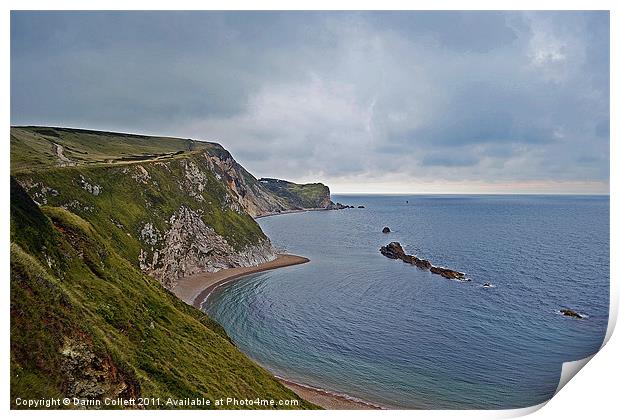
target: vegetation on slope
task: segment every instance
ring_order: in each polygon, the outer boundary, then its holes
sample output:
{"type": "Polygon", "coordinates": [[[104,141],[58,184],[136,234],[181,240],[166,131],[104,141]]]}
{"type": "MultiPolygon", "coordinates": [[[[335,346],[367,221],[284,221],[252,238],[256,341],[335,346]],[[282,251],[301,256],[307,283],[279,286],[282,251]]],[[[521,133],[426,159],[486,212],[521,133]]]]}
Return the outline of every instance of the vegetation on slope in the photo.
{"type": "MultiPolygon", "coordinates": [[[[165,398],[202,397],[213,400],[229,397],[244,399],[262,398],[282,400],[298,398],[264,370],[246,357],[231,343],[223,329],[201,312],[183,303],[162,287],[159,282],[138,270],[117,252],[115,247],[86,220],[62,208],[45,206],[39,208],[12,177],[11,188],[11,399],[13,407],[17,398],[43,398],[66,397],[90,398],[143,397],[165,398]]],[[[315,408],[300,400],[300,408],[315,408]]]]}
{"type": "Polygon", "coordinates": [[[330,195],[330,191],[328,187],[321,183],[296,184],[292,182],[270,178],[261,178],[259,181],[263,186],[275,194],[286,199],[293,208],[301,209],[312,208],[326,208],[331,204],[330,195]]]}
{"type": "Polygon", "coordinates": [[[109,168],[125,164],[143,165],[168,162],[185,159],[192,159],[203,154],[218,163],[221,179],[234,194],[246,212],[253,216],[294,209],[313,208],[325,208],[332,205],[329,194],[329,188],[321,184],[297,184],[279,180],[264,178],[260,182],[233,159],[229,152],[216,143],[177,138],[148,136],[67,128],[29,126],[29,127],[11,127],[11,174],[20,178],[49,169],[67,167],[89,168],[100,167],[109,168]]]}
{"type": "Polygon", "coordinates": [[[12,174],[38,204],[65,208],[91,223],[95,230],[110,243],[123,258],[162,281],[169,288],[181,277],[228,266],[255,264],[269,258],[273,253],[268,240],[252,217],[293,209],[327,207],[331,204],[328,188],[321,184],[302,185],[276,180],[258,180],[237,163],[228,152],[218,144],[184,139],[146,136],[49,127],[11,127],[11,158],[12,174]]]}
{"type": "Polygon", "coordinates": [[[208,168],[208,163],[199,152],[192,152],[189,158],[172,159],[164,162],[147,162],[140,164],[78,166],[49,169],[17,174],[20,183],[28,189],[28,193],[41,204],[65,207],[87,220],[95,227],[100,234],[110,239],[118,252],[130,261],[137,263],[140,250],[146,248],[140,234],[148,222],[161,233],[167,229],[171,217],[182,206],[200,213],[203,221],[237,250],[266,239],[260,228],[251,217],[235,207],[235,201],[224,184],[220,182],[208,168]],[[188,179],[186,174],[194,168],[202,173],[200,181],[188,179]]]}
{"type": "Polygon", "coordinates": [[[233,160],[229,153],[218,144],[189,140],[45,127],[12,127],[11,132],[12,174],[38,204],[66,208],[91,223],[95,230],[111,244],[122,257],[157,277],[170,288],[179,277],[201,271],[209,265],[239,264],[241,260],[235,256],[264,246],[263,256],[268,250],[268,240],[258,225],[243,207],[241,200],[249,181],[259,184],[252,176],[233,160]],[[173,223],[183,216],[193,222],[181,227],[184,237],[169,236],[173,223]],[[212,232],[223,239],[215,244],[198,244],[198,235],[203,239],[212,232]],[[186,260],[172,263],[172,252],[185,254],[186,260]],[[232,177],[224,171],[231,165],[238,167],[232,177]],[[53,153],[58,146],[62,146],[62,159],[53,153]],[[202,228],[196,228],[196,220],[202,224],[202,228]]]}
{"type": "Polygon", "coordinates": [[[199,149],[210,150],[225,150],[217,143],[202,142],[186,139],[137,135],[131,134],[104,132],[88,130],[51,127],[11,127],[11,172],[62,166],[110,163],[135,162],[166,159],[199,149]]]}

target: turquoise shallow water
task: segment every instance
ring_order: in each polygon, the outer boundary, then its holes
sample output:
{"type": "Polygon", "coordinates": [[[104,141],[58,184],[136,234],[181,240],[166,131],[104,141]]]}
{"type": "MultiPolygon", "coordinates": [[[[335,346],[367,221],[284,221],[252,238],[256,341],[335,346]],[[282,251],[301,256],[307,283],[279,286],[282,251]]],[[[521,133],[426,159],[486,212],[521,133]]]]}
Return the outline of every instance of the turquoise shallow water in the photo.
{"type": "Polygon", "coordinates": [[[598,351],[606,331],[609,301],[609,197],[597,196],[335,196],[334,200],[367,208],[282,215],[260,219],[259,224],[277,247],[311,259],[310,263],[248,276],[214,290],[202,308],[222,324],[241,350],[277,375],[302,383],[394,408],[514,408],[534,405],[551,397],[559,379],[562,362],[582,358],[598,351]],[[391,241],[399,241],[407,251],[440,265],[465,272],[472,281],[465,283],[452,281],[380,255],[377,248],[391,241]],[[589,318],[582,320],[567,319],[557,312],[563,307],[573,308],[589,318]],[[394,231],[387,235],[380,232],[385,225],[394,231]],[[493,283],[494,288],[482,288],[484,282],[493,283]]]}

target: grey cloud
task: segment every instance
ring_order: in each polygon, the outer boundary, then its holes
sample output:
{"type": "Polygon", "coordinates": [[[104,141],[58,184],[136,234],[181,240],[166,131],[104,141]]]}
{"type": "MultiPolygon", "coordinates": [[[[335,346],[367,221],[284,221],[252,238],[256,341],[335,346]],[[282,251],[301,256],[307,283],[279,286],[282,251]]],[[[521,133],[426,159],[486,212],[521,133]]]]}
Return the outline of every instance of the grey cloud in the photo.
{"type": "Polygon", "coordinates": [[[431,12],[414,14],[394,12],[382,12],[368,15],[380,28],[395,28],[413,37],[427,37],[436,41],[440,46],[461,52],[465,51],[486,52],[514,42],[518,37],[513,27],[514,23],[510,22],[510,15],[499,12],[485,11],[477,13],[461,13],[455,12],[451,13],[431,12]]]}
{"type": "Polygon", "coordinates": [[[338,185],[343,180],[414,179],[418,182],[449,182],[466,179],[477,182],[574,181],[609,183],[609,13],[603,12],[60,12],[12,12],[11,21],[11,124],[51,124],[219,140],[254,174],[304,181],[320,178],[338,185]]]}
{"type": "Polygon", "coordinates": [[[610,134],[610,124],[609,120],[605,120],[596,124],[595,129],[595,134],[599,137],[605,138],[609,138],[610,134]]]}
{"type": "Polygon", "coordinates": [[[422,159],[422,166],[437,166],[460,167],[473,166],[479,162],[479,158],[471,155],[464,155],[458,152],[457,153],[451,152],[447,152],[443,153],[436,153],[430,154],[426,156],[422,159]]]}

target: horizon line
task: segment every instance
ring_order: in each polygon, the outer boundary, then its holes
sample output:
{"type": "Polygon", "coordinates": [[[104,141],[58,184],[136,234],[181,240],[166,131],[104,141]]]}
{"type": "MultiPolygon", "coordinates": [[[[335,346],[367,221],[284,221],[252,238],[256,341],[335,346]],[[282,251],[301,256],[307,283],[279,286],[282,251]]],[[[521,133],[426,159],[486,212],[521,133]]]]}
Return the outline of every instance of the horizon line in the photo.
{"type": "Polygon", "coordinates": [[[525,195],[548,196],[552,195],[557,196],[604,196],[609,197],[611,193],[596,193],[574,192],[331,192],[331,195],[383,195],[400,196],[423,195],[490,195],[525,195]]]}

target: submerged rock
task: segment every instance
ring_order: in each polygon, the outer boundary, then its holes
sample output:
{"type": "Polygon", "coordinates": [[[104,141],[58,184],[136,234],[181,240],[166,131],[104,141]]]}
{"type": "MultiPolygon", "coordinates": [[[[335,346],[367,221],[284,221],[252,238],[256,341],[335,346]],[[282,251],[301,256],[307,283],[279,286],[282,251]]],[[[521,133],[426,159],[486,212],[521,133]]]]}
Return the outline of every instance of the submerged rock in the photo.
{"type": "Polygon", "coordinates": [[[575,311],[567,308],[564,308],[560,310],[560,313],[565,316],[574,318],[579,319],[583,319],[583,316],[575,311]]]}
{"type": "Polygon", "coordinates": [[[362,209],[366,207],[364,205],[360,205],[359,204],[358,208],[362,209]]]}
{"type": "MultiPolygon", "coordinates": [[[[464,273],[449,269],[432,265],[430,261],[425,259],[421,259],[413,255],[406,254],[399,242],[392,242],[380,248],[380,252],[385,256],[392,259],[399,259],[406,263],[414,265],[422,269],[430,270],[432,273],[440,275],[444,278],[458,280],[467,280],[464,273]]],[[[386,227],[383,232],[386,233],[385,229],[390,229],[386,227]]]]}
{"type": "Polygon", "coordinates": [[[389,227],[384,227],[382,231],[382,233],[390,233],[391,231],[389,227]]]}

